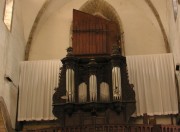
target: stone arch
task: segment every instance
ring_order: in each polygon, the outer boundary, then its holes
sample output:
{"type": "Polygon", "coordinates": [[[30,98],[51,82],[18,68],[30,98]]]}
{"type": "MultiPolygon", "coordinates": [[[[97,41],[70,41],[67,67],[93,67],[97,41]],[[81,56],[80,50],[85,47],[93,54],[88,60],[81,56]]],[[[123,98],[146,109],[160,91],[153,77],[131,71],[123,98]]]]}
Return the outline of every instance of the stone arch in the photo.
{"type": "Polygon", "coordinates": [[[156,18],[161,30],[163,37],[165,45],[166,51],[168,53],[170,53],[170,48],[167,35],[164,27],[162,23],[162,21],[159,14],[157,10],[153,4],[151,0],[145,0],[145,1],[152,11],[156,18]]]}
{"type": "MultiPolygon", "coordinates": [[[[95,9],[95,8],[93,9],[92,7],[88,7],[88,5],[90,6],[94,6],[95,4],[96,9],[99,8],[100,5],[99,4],[100,3],[105,5],[101,5],[103,7],[108,7],[109,10],[110,8],[111,14],[109,11],[109,14],[107,9],[106,11],[106,8],[104,8],[104,10],[103,12],[109,17],[106,18],[109,18],[110,17],[113,21],[116,17],[116,21],[118,22],[120,30],[121,36],[121,42],[124,47],[124,33],[122,23],[117,13],[113,7],[108,3],[104,0],[89,0],[81,6],[80,9],[82,11],[92,14],[92,13],[95,9]],[[112,14],[113,14],[113,16],[109,15],[112,14]],[[105,13],[106,12],[107,12],[107,14],[105,13]]],[[[25,53],[25,60],[28,60],[32,41],[34,36],[34,34],[37,28],[37,26],[41,19],[43,15],[46,11],[46,9],[50,4],[53,1],[47,0],[45,2],[39,11],[38,15],[37,15],[32,27],[30,33],[26,46],[25,53]]],[[[161,31],[163,35],[164,40],[166,47],[166,51],[169,52],[170,52],[169,42],[168,41],[167,34],[166,34],[164,26],[158,12],[155,7],[151,1],[152,0],[145,0],[146,3],[149,7],[153,13],[156,18],[157,21],[160,27],[161,31]]],[[[102,11],[103,9],[103,8],[101,8],[102,11]]],[[[123,50],[125,50],[124,48],[123,50]]]]}
{"type": "Polygon", "coordinates": [[[25,53],[25,58],[23,59],[28,60],[29,56],[29,52],[30,52],[31,45],[35,31],[36,31],[38,24],[41,18],[45,11],[45,10],[48,6],[50,2],[50,0],[46,0],[39,11],[36,17],[30,32],[26,46],[25,53]]]}

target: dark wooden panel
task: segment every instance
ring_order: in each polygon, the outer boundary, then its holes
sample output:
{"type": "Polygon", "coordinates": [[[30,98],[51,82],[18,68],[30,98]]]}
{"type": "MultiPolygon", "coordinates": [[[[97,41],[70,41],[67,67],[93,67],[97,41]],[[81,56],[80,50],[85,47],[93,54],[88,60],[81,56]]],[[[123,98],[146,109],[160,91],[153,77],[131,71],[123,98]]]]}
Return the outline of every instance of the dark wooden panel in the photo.
{"type": "Polygon", "coordinates": [[[112,45],[113,44],[115,43],[117,34],[118,34],[117,28],[117,24],[113,23],[115,22],[110,21],[98,16],[94,16],[77,10],[73,10],[73,39],[72,43],[74,54],[75,55],[87,55],[106,54],[110,54],[112,45]]]}

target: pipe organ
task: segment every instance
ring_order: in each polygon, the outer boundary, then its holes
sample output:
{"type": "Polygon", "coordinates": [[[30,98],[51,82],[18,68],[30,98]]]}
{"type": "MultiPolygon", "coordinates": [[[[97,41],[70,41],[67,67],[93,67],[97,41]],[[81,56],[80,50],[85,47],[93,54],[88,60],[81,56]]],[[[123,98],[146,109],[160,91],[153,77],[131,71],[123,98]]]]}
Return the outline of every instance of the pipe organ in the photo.
{"type": "Polygon", "coordinates": [[[88,123],[92,124],[95,122],[98,124],[114,124],[127,123],[130,117],[135,110],[135,94],[133,89],[129,83],[126,65],[126,58],[121,55],[121,51],[117,29],[114,22],[95,16],[78,11],[74,9],[73,24],[73,40],[72,47],[67,48],[67,53],[66,57],[61,60],[63,64],[60,72],[59,79],[59,86],[55,90],[53,97],[53,113],[57,118],[61,120],[61,124],[65,126],[80,125],[88,123]]]}

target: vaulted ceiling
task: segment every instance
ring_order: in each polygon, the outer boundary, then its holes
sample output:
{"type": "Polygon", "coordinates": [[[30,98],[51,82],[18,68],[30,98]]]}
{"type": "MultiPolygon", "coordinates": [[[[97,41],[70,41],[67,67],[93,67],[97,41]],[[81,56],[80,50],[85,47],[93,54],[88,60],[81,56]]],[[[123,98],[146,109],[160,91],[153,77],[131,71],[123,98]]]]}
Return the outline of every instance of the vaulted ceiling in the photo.
{"type": "MultiPolygon", "coordinates": [[[[105,3],[109,3],[109,5],[113,7],[116,12],[118,12],[119,18],[123,22],[119,24],[122,25],[123,34],[126,39],[124,40],[126,44],[125,48],[129,50],[130,46],[133,50],[134,45],[136,47],[138,46],[136,44],[132,44],[135,39],[137,43],[147,43],[148,41],[155,44],[159,43],[161,48],[162,49],[155,48],[159,50],[153,53],[159,52],[163,53],[164,52],[169,52],[168,35],[167,37],[168,30],[168,26],[169,26],[167,21],[169,16],[170,16],[166,10],[171,8],[167,7],[170,2],[164,2],[164,0],[154,1],[156,0],[143,0],[145,1],[135,0],[131,1],[123,0],[118,1],[112,0],[96,0],[96,2],[93,0],[78,0],[78,2],[73,0],[60,0],[62,1],[56,0],[21,0],[22,6],[22,11],[24,27],[24,31],[25,39],[27,43],[26,54],[26,59],[29,57],[29,53],[32,43],[34,44],[39,38],[40,33],[42,33],[42,28],[47,27],[47,23],[53,18],[55,17],[60,17],[72,22],[72,8],[83,10],[90,13],[93,12],[93,6],[96,6],[99,10],[103,10],[104,4],[99,5],[97,4],[103,1],[105,3]],[[147,36],[141,39],[141,35],[147,36]],[[150,37],[153,36],[154,40],[150,37]],[[159,8],[158,5],[162,5],[159,8]],[[158,33],[155,36],[154,33],[158,33]],[[31,41],[36,40],[33,42],[31,41]],[[164,42],[164,47],[163,45],[164,42]]],[[[133,51],[128,51],[125,52],[130,55],[133,54],[138,54],[133,51]]],[[[66,45],[69,45],[69,42],[66,42],[66,45]]],[[[146,46],[141,48],[144,48],[148,45],[144,45],[146,46]]],[[[141,52],[140,48],[138,52],[141,52]]],[[[66,41],[61,41],[64,42],[66,41]]]]}

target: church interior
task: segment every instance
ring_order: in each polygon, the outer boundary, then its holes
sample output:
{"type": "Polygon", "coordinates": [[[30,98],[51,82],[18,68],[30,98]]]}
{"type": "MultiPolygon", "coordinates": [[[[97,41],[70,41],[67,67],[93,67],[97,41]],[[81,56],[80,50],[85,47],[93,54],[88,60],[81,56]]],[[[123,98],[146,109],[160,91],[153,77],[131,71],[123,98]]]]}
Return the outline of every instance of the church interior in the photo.
{"type": "Polygon", "coordinates": [[[176,132],[180,131],[180,26],[180,0],[0,0],[0,98],[0,132],[30,131],[35,132],[108,132],[176,132]]]}

